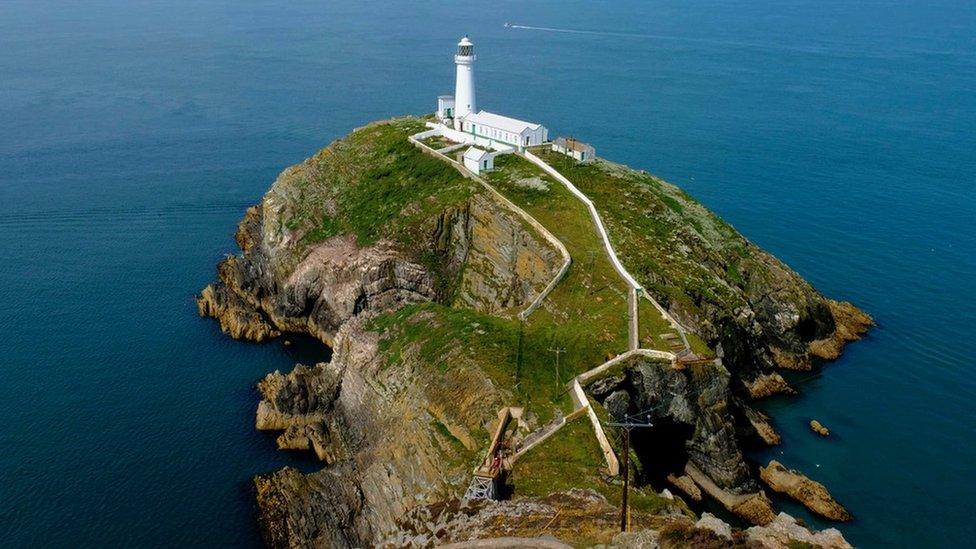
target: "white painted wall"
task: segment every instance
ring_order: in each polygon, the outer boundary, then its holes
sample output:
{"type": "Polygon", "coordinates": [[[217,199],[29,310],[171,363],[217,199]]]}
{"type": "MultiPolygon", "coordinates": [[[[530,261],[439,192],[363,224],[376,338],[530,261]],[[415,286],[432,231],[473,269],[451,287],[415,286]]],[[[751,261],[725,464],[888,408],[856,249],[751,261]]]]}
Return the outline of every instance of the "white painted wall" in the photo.
{"type": "Polygon", "coordinates": [[[473,124],[465,120],[459,129],[473,138],[477,144],[498,149],[493,143],[500,143],[506,147],[515,147],[520,150],[527,146],[533,146],[542,144],[548,140],[548,131],[546,127],[541,125],[535,130],[527,129],[518,134],[484,124],[473,124]]]}
{"type": "Polygon", "coordinates": [[[464,166],[475,174],[481,174],[482,172],[494,169],[494,155],[488,155],[480,161],[476,161],[467,157],[463,158],[464,166]]]}
{"type": "Polygon", "coordinates": [[[456,71],[456,84],[454,97],[455,101],[455,117],[462,117],[473,112],[477,112],[475,94],[473,65],[476,59],[473,50],[473,45],[468,38],[464,37],[459,43],[458,55],[455,55],[456,71]],[[470,51],[471,55],[459,55],[465,47],[470,51]]]}
{"type": "Polygon", "coordinates": [[[453,117],[453,111],[455,106],[455,102],[453,97],[439,97],[438,100],[437,116],[441,119],[448,117],[449,112],[453,117]]]}

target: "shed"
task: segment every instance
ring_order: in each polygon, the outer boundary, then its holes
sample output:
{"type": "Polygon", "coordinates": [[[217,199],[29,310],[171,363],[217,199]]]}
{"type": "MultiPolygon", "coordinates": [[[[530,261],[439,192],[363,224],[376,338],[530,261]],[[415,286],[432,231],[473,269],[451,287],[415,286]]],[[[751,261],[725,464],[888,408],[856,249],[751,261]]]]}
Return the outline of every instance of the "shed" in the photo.
{"type": "Polygon", "coordinates": [[[588,144],[578,141],[573,138],[559,137],[552,142],[552,150],[572,157],[581,162],[585,163],[593,161],[596,157],[595,148],[588,144]]]}
{"type": "Polygon", "coordinates": [[[453,95],[442,95],[438,97],[437,116],[441,119],[448,119],[454,117],[455,100],[453,95]]]}
{"type": "Polygon", "coordinates": [[[476,174],[494,169],[494,156],[487,151],[474,147],[470,147],[465,152],[463,156],[463,164],[467,169],[476,174]]]}

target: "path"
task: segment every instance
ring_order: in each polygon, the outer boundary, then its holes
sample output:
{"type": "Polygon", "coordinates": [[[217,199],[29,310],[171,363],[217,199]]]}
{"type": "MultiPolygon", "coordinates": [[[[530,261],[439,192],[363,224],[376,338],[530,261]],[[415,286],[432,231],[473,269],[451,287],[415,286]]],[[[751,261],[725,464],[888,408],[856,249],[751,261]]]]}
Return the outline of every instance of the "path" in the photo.
{"type": "MultiPolygon", "coordinates": [[[[561,417],[529,434],[514,454],[504,456],[500,469],[510,469],[514,461],[553,435],[568,423],[585,414],[589,418],[611,476],[619,475],[619,462],[599,419],[583,389],[583,384],[594,381],[614,366],[636,356],[668,360],[674,366],[680,354],[687,354],[690,350],[684,328],[653,299],[623,266],[614,250],[602,220],[592,201],[564,176],[529,151],[519,155],[536,165],[563,185],[587,207],[605,251],[615,270],[629,287],[627,303],[628,325],[628,350],[596,367],[573,378],[568,387],[574,408],[568,416],[561,417]],[[638,301],[641,295],[650,302],[679,335],[683,345],[679,354],[653,349],[640,349],[639,333],[638,301]]],[[[420,140],[439,134],[436,126],[430,130],[410,136],[410,141],[425,152],[450,163],[463,175],[480,183],[507,207],[514,211],[558,249],[564,258],[563,266],[548,285],[518,316],[522,322],[538,307],[564,277],[572,261],[566,246],[533,217],[484,180],[444,153],[460,148],[453,145],[436,151],[420,140]]],[[[510,410],[517,410],[521,416],[521,408],[503,408],[499,413],[499,420],[484,459],[475,471],[465,497],[470,499],[493,498],[499,471],[496,462],[496,451],[512,415],[510,410]]]]}
{"type": "MultiPolygon", "coordinates": [[[[685,353],[690,352],[690,348],[684,328],[655,300],[648,293],[624,267],[618,257],[613,247],[601,217],[592,201],[570,181],[560,173],[530,151],[526,150],[521,156],[539,167],[548,174],[564,185],[570,192],[585,204],[590,213],[605,249],[615,269],[630,287],[634,294],[641,295],[651,303],[661,314],[664,319],[670,324],[679,335],[683,343],[685,353]]],[[[629,307],[631,328],[635,335],[637,331],[637,310],[635,298],[633,306],[629,307]]],[[[637,349],[636,335],[631,338],[632,345],[631,349],[637,349]]]]}
{"type": "Polygon", "coordinates": [[[499,201],[515,213],[539,233],[552,245],[558,250],[563,259],[562,265],[557,273],[544,289],[531,301],[527,307],[518,314],[518,318],[523,321],[536,310],[567,273],[571,264],[571,257],[564,244],[533,217],[503,195],[499,191],[455,160],[446,155],[444,151],[454,150],[460,147],[450,146],[437,151],[424,143],[420,140],[433,135],[437,135],[437,129],[433,129],[407,137],[411,142],[425,152],[448,162],[458,170],[464,176],[478,182],[491,193],[499,201]]]}

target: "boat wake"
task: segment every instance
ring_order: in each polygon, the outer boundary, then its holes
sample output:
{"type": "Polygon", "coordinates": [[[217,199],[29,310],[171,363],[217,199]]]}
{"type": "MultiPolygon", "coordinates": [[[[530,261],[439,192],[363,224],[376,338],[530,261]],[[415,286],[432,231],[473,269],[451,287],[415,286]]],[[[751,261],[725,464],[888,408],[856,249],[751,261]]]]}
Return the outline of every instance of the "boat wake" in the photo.
{"type": "Polygon", "coordinates": [[[891,59],[906,55],[943,55],[957,57],[973,58],[972,52],[950,51],[922,49],[906,49],[888,50],[881,52],[870,52],[850,48],[842,44],[829,43],[796,45],[782,44],[761,44],[740,41],[642,33],[564,28],[513,24],[507,21],[504,28],[569,34],[646,39],[726,47],[735,47],[777,52],[791,52],[849,58],[853,57],[864,58],[891,59]]]}

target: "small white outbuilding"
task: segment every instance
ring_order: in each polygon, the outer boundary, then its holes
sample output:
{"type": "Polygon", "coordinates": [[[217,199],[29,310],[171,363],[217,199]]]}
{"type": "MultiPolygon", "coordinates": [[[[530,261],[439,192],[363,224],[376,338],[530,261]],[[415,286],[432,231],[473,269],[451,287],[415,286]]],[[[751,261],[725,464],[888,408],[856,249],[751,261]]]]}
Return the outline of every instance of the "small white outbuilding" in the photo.
{"type": "Polygon", "coordinates": [[[552,150],[572,157],[581,162],[586,163],[593,161],[596,157],[595,148],[585,143],[576,140],[572,138],[559,137],[552,142],[552,150]]]}
{"type": "Polygon", "coordinates": [[[474,147],[470,147],[465,152],[463,156],[463,163],[466,168],[475,174],[479,174],[483,172],[493,170],[494,156],[485,150],[474,147]]]}
{"type": "Polygon", "coordinates": [[[455,105],[454,96],[448,95],[442,95],[438,97],[437,117],[442,120],[451,119],[454,117],[454,107],[455,105]]]}

